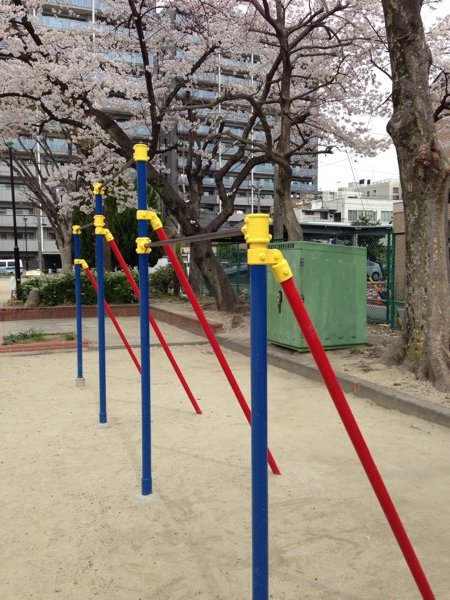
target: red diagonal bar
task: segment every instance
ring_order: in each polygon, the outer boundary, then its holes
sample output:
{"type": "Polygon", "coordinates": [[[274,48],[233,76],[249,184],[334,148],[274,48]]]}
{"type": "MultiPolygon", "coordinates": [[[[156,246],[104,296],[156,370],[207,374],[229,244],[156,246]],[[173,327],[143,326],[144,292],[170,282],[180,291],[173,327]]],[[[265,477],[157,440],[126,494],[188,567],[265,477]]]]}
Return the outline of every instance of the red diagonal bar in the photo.
{"type": "MultiPolygon", "coordinates": [[[[197,414],[202,414],[201,410],[181,371],[181,370],[153,316],[149,312],[149,321],[170,362],[176,373],[183,387],[187,394],[189,399],[197,414]]],[[[140,297],[140,290],[129,269],[117,245],[114,240],[110,240],[109,243],[132,288],[138,300],[140,297]]]]}
{"type": "MultiPolygon", "coordinates": [[[[182,286],[186,293],[215,354],[246,417],[249,424],[251,424],[251,411],[243,394],[219,345],[214,333],[205,316],[198,301],[173,249],[170,245],[164,245],[164,249],[169,258],[182,286]]],[[[272,455],[270,450],[268,450],[268,461],[271,469],[274,474],[280,474],[279,468],[272,455]]],[[[155,230],[160,241],[169,240],[162,227],[155,230]]]]}
{"type": "Polygon", "coordinates": [[[352,412],[330,363],[300,295],[293,278],[291,278],[281,284],[300,328],[319,369],[325,383],[357,454],[387,519],[422,596],[426,600],[436,600],[433,593],[391,498],[352,412]]]}
{"type": "MultiPolygon", "coordinates": [[[[130,356],[137,368],[140,374],[141,372],[141,366],[129,343],[114,314],[110,306],[106,300],[104,302],[105,309],[108,315],[115,327],[122,341],[130,356]]],[[[97,293],[98,291],[98,287],[97,282],[89,268],[86,268],[85,271],[88,278],[94,288],[97,293]]]]}

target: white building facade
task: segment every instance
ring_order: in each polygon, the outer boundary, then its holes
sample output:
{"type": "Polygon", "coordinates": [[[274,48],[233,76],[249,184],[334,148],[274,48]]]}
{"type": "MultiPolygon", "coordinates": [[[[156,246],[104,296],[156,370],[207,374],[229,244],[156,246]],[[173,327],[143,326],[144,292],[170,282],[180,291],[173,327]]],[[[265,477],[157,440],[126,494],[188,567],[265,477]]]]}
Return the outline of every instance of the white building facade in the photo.
{"type": "Polygon", "coordinates": [[[401,200],[401,192],[399,180],[385,180],[373,182],[364,180],[358,182],[351,182],[345,187],[341,187],[336,191],[320,191],[301,205],[297,211],[299,220],[330,220],[335,222],[352,223],[366,219],[372,223],[378,223],[382,225],[388,225],[392,223],[393,217],[393,204],[401,200]]]}

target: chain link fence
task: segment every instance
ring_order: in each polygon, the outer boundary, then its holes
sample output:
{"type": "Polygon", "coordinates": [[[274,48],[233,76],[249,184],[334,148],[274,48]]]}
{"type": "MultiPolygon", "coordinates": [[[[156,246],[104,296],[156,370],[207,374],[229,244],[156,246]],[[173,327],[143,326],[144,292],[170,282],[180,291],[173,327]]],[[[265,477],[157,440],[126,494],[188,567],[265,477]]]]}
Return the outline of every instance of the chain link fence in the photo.
{"type": "MultiPolygon", "coordinates": [[[[403,313],[406,268],[405,263],[405,239],[404,234],[394,234],[391,228],[378,228],[372,233],[369,227],[365,227],[360,232],[355,229],[335,234],[328,232],[320,235],[314,234],[305,235],[305,241],[340,245],[361,246],[367,248],[367,270],[366,277],[367,321],[387,324],[394,328],[400,326],[403,313]]],[[[247,245],[233,242],[216,244],[216,254],[220,261],[226,274],[237,293],[244,298],[248,298],[249,292],[249,275],[247,261],[247,245]]],[[[204,293],[208,294],[208,290],[204,288],[204,293]]]]}

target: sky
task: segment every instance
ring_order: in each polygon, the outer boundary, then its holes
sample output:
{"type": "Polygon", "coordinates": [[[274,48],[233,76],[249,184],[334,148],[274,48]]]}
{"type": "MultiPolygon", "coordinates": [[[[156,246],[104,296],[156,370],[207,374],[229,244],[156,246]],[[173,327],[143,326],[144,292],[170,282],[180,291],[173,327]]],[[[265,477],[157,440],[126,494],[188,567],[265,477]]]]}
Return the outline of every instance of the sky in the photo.
{"type": "Polygon", "coordinates": [[[394,146],[392,144],[389,149],[375,157],[369,158],[357,156],[350,151],[346,152],[336,152],[330,155],[319,155],[318,182],[318,189],[325,191],[334,191],[341,187],[346,187],[349,182],[369,179],[373,182],[389,179],[398,179],[398,171],[397,160],[394,146]]]}
{"type": "MultiPolygon", "coordinates": [[[[389,149],[375,157],[367,158],[357,156],[349,150],[345,152],[336,152],[330,155],[319,155],[318,172],[318,189],[324,191],[334,191],[341,187],[345,187],[350,182],[362,180],[380,181],[388,179],[399,179],[396,152],[392,143],[389,149]]],[[[426,27],[430,25],[441,16],[448,14],[450,10],[450,0],[442,0],[432,12],[426,5],[422,10],[422,19],[426,27]]],[[[387,119],[375,118],[370,120],[371,126],[371,134],[378,139],[387,135],[386,130],[387,119]]]]}

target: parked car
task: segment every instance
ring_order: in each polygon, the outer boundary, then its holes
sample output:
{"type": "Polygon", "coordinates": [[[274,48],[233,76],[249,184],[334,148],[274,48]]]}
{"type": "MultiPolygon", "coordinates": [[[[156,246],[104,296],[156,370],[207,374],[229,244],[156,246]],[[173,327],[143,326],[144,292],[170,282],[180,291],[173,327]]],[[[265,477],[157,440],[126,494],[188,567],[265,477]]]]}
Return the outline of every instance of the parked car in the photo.
{"type": "MultiPolygon", "coordinates": [[[[15,259],[13,258],[11,259],[0,259],[0,273],[10,274],[14,274],[15,272],[15,259]]],[[[23,266],[22,260],[19,260],[20,270],[22,274],[24,274],[25,270],[23,266]]]]}
{"type": "Polygon", "coordinates": [[[381,267],[379,263],[367,260],[367,278],[371,278],[375,281],[379,281],[382,277],[382,271],[381,267]]]}

